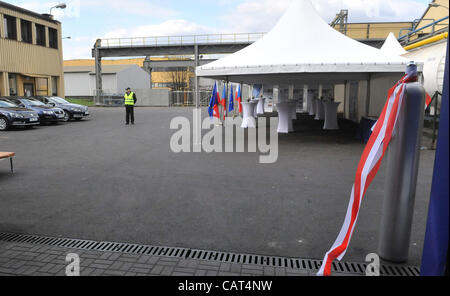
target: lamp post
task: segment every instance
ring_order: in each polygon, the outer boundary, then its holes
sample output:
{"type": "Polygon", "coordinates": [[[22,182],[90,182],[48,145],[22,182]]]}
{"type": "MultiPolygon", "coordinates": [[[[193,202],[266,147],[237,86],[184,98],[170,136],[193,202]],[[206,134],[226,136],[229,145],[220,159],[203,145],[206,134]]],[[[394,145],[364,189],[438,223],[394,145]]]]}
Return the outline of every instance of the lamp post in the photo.
{"type": "Polygon", "coordinates": [[[57,5],[50,8],[50,13],[48,14],[52,15],[52,9],[56,8],[59,9],[64,9],[68,6],[64,3],[61,3],[57,5]]]}
{"type": "Polygon", "coordinates": [[[61,39],[71,39],[71,37],[69,36],[68,37],[64,37],[61,39]]]}

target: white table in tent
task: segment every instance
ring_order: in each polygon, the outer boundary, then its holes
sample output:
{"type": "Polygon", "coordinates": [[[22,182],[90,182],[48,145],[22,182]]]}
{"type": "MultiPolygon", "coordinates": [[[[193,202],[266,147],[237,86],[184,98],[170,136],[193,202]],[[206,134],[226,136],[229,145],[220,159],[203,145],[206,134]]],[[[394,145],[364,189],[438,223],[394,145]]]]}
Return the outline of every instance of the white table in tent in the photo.
{"type": "Polygon", "coordinates": [[[311,106],[310,104],[309,115],[314,116],[316,113],[316,101],[317,101],[314,97],[310,98],[311,106]]]}
{"type": "Polygon", "coordinates": [[[292,109],[296,107],[295,106],[292,102],[290,102],[284,101],[286,102],[281,102],[277,104],[278,118],[278,130],[277,128],[278,133],[287,133],[292,132],[294,131],[293,124],[292,113],[292,109]]]}
{"type": "Polygon", "coordinates": [[[325,112],[324,108],[323,101],[319,99],[315,99],[316,101],[316,105],[315,103],[316,109],[315,115],[316,113],[316,115],[314,119],[317,120],[324,120],[325,118],[325,112]]]}
{"type": "Polygon", "coordinates": [[[265,112],[264,113],[265,100],[267,100],[263,97],[264,98],[259,98],[257,106],[257,110],[256,114],[258,115],[260,114],[264,114],[265,112]]]}
{"type": "Polygon", "coordinates": [[[290,104],[291,104],[291,118],[294,120],[298,119],[297,118],[297,101],[295,100],[291,100],[287,102],[290,104]]]}
{"type": "Polygon", "coordinates": [[[322,103],[324,107],[325,113],[325,120],[323,129],[326,130],[338,130],[339,128],[337,118],[337,112],[340,102],[328,101],[326,101],[322,103]]]}
{"type": "Polygon", "coordinates": [[[258,98],[256,98],[249,101],[255,103],[253,113],[253,117],[256,118],[258,117],[258,113],[257,110],[260,99],[258,98]]]}
{"type": "Polygon", "coordinates": [[[242,123],[241,128],[256,128],[255,111],[255,107],[257,106],[257,102],[256,101],[252,101],[250,102],[242,102],[243,119],[242,123]]]}
{"type": "Polygon", "coordinates": [[[313,110],[313,99],[314,99],[312,94],[308,94],[307,97],[307,110],[306,110],[309,115],[314,115],[312,110],[313,110]]]}

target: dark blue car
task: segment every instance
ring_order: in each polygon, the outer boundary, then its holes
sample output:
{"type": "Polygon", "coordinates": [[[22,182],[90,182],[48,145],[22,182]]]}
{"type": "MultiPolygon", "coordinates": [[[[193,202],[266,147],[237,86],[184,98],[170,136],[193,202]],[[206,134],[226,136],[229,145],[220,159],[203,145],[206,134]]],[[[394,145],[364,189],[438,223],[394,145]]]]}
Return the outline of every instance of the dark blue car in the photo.
{"type": "Polygon", "coordinates": [[[63,109],[65,114],[64,121],[68,121],[72,119],[77,120],[82,120],[90,115],[89,110],[87,106],[80,105],[71,103],[62,98],[54,96],[34,96],[32,97],[46,104],[57,107],[63,109]]]}
{"type": "Polygon", "coordinates": [[[4,131],[8,129],[13,126],[20,126],[31,127],[40,124],[39,116],[37,112],[33,110],[18,107],[8,101],[0,100],[0,131],[4,131]]]}
{"type": "Polygon", "coordinates": [[[64,112],[62,109],[47,105],[39,101],[32,98],[14,97],[8,97],[7,100],[12,103],[19,107],[22,107],[33,110],[37,112],[39,116],[41,124],[46,123],[52,123],[56,124],[58,122],[63,121],[64,117],[64,112]]]}

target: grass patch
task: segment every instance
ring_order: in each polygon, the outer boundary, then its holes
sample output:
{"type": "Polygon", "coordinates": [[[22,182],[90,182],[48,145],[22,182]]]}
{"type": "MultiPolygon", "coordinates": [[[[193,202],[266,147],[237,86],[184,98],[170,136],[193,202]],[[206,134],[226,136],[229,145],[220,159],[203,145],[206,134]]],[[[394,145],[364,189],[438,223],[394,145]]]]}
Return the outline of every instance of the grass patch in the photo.
{"type": "Polygon", "coordinates": [[[93,99],[71,98],[66,98],[67,101],[71,103],[76,104],[82,105],[90,107],[95,106],[93,99]]]}

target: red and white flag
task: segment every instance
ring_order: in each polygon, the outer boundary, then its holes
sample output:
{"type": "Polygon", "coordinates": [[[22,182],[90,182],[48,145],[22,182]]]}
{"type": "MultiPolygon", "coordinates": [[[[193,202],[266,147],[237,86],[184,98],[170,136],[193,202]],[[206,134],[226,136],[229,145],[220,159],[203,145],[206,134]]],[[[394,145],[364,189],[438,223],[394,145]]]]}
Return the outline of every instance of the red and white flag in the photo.
{"type": "Polygon", "coordinates": [[[351,239],[355,227],[363,197],[378,171],[385,153],[392,138],[404,97],[405,93],[406,83],[417,81],[417,69],[414,67],[408,67],[407,74],[388,91],[388,99],[378,120],[374,127],[372,134],[365,148],[359,163],[356,174],[344,223],[336,240],[329,251],[325,255],[320,269],[317,275],[322,276],[327,276],[331,274],[332,262],[336,259],[340,260],[344,257],[351,239]]]}

